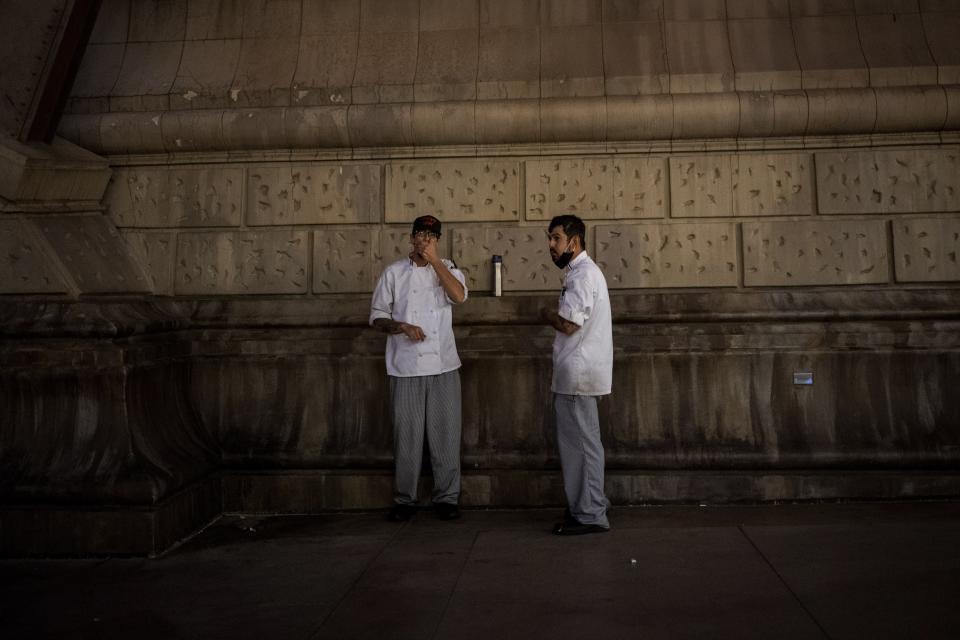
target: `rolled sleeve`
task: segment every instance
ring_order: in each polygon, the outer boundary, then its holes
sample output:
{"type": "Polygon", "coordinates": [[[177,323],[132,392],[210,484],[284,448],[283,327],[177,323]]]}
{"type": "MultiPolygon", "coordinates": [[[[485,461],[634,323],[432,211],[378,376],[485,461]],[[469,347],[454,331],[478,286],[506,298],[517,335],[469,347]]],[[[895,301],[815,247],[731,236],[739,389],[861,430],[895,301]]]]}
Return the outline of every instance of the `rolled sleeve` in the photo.
{"type": "Polygon", "coordinates": [[[446,299],[450,304],[461,304],[467,300],[469,295],[464,274],[452,263],[445,261],[445,263],[453,276],[461,283],[464,293],[464,299],[459,303],[450,298],[447,294],[446,299]]]}
{"type": "Polygon", "coordinates": [[[562,318],[579,326],[583,326],[586,320],[589,319],[592,307],[593,297],[582,282],[572,283],[565,291],[559,307],[558,314],[562,318]]]}
{"type": "Polygon", "coordinates": [[[388,273],[383,273],[379,279],[372,298],[369,324],[372,325],[376,319],[384,318],[388,319],[392,319],[393,302],[394,298],[391,284],[388,273]]]}

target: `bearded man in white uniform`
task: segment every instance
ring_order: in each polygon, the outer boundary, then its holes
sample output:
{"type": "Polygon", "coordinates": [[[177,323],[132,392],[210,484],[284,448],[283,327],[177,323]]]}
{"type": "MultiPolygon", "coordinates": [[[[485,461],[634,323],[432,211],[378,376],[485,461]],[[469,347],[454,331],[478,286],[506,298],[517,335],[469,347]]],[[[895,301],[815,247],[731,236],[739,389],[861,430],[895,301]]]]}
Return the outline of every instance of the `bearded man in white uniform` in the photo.
{"type": "Polygon", "coordinates": [[[548,228],[550,254],[555,264],[566,272],[557,311],[545,308],[541,312],[542,319],[556,331],[553,349],[553,369],[552,386],[557,442],[564,488],[568,506],[563,521],[554,526],[553,532],[558,535],[576,535],[609,531],[607,512],[609,504],[604,492],[604,452],[600,436],[597,402],[599,398],[611,393],[613,356],[611,307],[606,281],[601,271],[585,250],[585,224],[574,214],[554,217],[548,228]]]}

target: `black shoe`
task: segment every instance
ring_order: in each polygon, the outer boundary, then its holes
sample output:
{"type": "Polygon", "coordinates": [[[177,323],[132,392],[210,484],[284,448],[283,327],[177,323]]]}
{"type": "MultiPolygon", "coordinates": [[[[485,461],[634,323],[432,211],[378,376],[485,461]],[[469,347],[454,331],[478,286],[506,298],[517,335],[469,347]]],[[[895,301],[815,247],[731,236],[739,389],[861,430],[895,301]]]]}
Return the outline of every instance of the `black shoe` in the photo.
{"type": "Polygon", "coordinates": [[[434,508],[436,517],[442,520],[453,520],[461,518],[457,503],[435,503],[434,508]]]}
{"type": "Polygon", "coordinates": [[[556,535],[567,536],[580,535],[594,533],[605,533],[609,531],[609,528],[591,524],[585,524],[575,521],[571,522],[565,521],[555,525],[552,532],[556,535]]]}
{"type": "Polygon", "coordinates": [[[395,504],[388,513],[387,519],[394,522],[402,522],[407,521],[416,514],[417,509],[415,505],[409,504],[395,504]]]}
{"type": "MultiPolygon", "coordinates": [[[[571,513],[569,508],[565,508],[563,517],[564,523],[569,524],[579,524],[575,517],[571,513]]],[[[609,520],[610,514],[609,510],[607,513],[608,520],[609,520]]]]}

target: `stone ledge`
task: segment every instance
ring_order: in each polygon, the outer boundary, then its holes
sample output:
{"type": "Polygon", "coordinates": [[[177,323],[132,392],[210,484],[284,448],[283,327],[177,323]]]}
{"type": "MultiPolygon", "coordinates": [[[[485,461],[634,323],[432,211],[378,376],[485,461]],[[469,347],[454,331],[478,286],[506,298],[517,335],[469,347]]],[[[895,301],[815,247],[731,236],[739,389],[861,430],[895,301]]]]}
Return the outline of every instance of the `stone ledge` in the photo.
{"type": "MultiPolygon", "coordinates": [[[[652,471],[638,470],[607,470],[606,491],[613,505],[676,503],[704,503],[711,504],[855,500],[939,499],[960,497],[960,475],[953,471],[810,471],[652,471]]],[[[268,513],[317,513],[340,510],[387,508],[392,502],[392,474],[388,471],[321,471],[249,472],[225,471],[223,479],[225,513],[263,514],[268,513]]],[[[467,507],[561,507],[563,494],[559,470],[464,471],[461,504],[467,507]]],[[[429,504],[431,478],[423,478],[420,489],[421,504],[429,504]]]]}
{"type": "Polygon", "coordinates": [[[158,556],[219,518],[223,510],[221,480],[215,473],[185,488],[154,506],[142,507],[126,505],[93,507],[45,505],[0,505],[0,557],[109,556],[158,556]]]}
{"type": "MultiPolygon", "coordinates": [[[[32,300],[0,297],[0,336],[7,338],[48,337],[99,337],[118,338],[189,330],[368,327],[369,294],[337,294],[323,297],[194,298],[162,299],[110,299],[71,301],[32,300]]],[[[615,324],[681,324],[689,322],[803,322],[917,320],[954,320],[960,318],[960,286],[935,288],[883,287],[845,291],[823,288],[807,288],[788,291],[744,290],[708,291],[614,292],[611,297],[615,324]]],[[[454,320],[456,327],[518,325],[540,325],[538,314],[541,306],[556,304],[554,294],[523,294],[502,296],[471,295],[469,302],[455,309],[454,320]]]]}
{"type": "Polygon", "coordinates": [[[685,93],[666,96],[607,96],[530,100],[455,101],[440,103],[402,103],[324,107],[278,107],[64,115],[59,134],[96,153],[107,155],[286,150],[347,149],[352,146],[386,149],[446,145],[560,144],[581,142],[632,143],[639,141],[670,141],[834,135],[858,135],[950,131],[959,125],[954,106],[960,92],[958,84],[916,87],[812,89],[758,94],[751,92],[685,93]],[[334,124],[327,128],[299,129],[288,123],[326,118],[334,124]],[[449,117],[466,123],[441,137],[437,133],[449,117]],[[651,120],[665,124],[655,130],[648,127],[651,120]],[[896,116],[903,112],[912,113],[909,122],[896,116]],[[219,127],[218,135],[211,135],[211,123],[219,127]],[[541,113],[554,114],[552,119],[541,118],[541,113]],[[600,131],[596,121],[607,123],[600,131]]]}

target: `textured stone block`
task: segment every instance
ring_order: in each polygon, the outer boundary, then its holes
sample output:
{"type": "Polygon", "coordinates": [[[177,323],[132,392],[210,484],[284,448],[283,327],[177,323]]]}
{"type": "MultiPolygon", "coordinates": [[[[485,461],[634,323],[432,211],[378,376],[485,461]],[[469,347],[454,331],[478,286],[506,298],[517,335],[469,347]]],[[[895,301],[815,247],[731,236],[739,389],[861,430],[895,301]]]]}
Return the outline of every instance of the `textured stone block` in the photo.
{"type": "Polygon", "coordinates": [[[486,229],[468,228],[455,230],[453,240],[453,258],[467,278],[468,285],[472,290],[487,291],[492,290],[492,255],[503,256],[502,277],[503,291],[544,291],[559,290],[562,285],[562,272],[553,264],[549,254],[545,225],[537,227],[518,227],[498,229],[486,229]]]}
{"type": "Polygon", "coordinates": [[[243,202],[243,169],[205,168],[203,169],[171,169],[168,174],[168,186],[170,213],[169,220],[174,226],[240,226],[243,202]]]}
{"type": "Polygon", "coordinates": [[[83,294],[107,293],[148,293],[151,288],[141,268],[131,259],[131,255],[116,229],[108,218],[100,214],[87,215],[63,215],[38,217],[35,222],[78,287],[83,294]]]}
{"type": "Polygon", "coordinates": [[[243,169],[207,167],[203,168],[175,169],[146,167],[138,168],[118,169],[111,179],[104,198],[106,211],[118,227],[227,226],[238,226],[241,222],[243,169]]]}
{"type": "Polygon", "coordinates": [[[743,223],[744,275],[746,286],[836,285],[885,283],[889,281],[886,223],[883,219],[858,221],[796,222],[765,222],[743,223]]]}
{"type": "Polygon", "coordinates": [[[665,218],[669,209],[667,188],[668,158],[645,158],[615,157],[613,160],[614,218],[665,218]]]}
{"type": "Polygon", "coordinates": [[[167,169],[151,168],[129,168],[116,170],[109,183],[104,198],[105,211],[118,227],[156,227],[169,225],[168,178],[167,169]]]}
{"type": "Polygon", "coordinates": [[[597,263],[603,270],[610,288],[688,287],[737,286],[738,280],[735,226],[731,223],[687,223],[681,224],[660,224],[599,226],[595,229],[597,263]]]}
{"type": "Polygon", "coordinates": [[[308,232],[291,230],[267,230],[251,232],[183,232],[179,237],[175,282],[175,292],[180,295],[257,294],[291,294],[306,293],[309,288],[307,268],[308,260],[308,232]]]}
{"type": "Polygon", "coordinates": [[[28,225],[18,218],[0,218],[0,276],[0,294],[68,293],[69,288],[44,249],[40,240],[28,225]]]}
{"type": "Polygon", "coordinates": [[[379,231],[375,228],[330,228],[314,231],[313,289],[315,293],[337,293],[372,292],[380,271],[379,231]]]}
{"type": "Polygon", "coordinates": [[[435,215],[443,221],[517,220],[519,216],[519,164],[514,161],[463,161],[455,162],[439,161],[433,162],[394,163],[387,166],[386,222],[408,222],[420,215],[428,213],[435,215]]]}
{"type": "Polygon", "coordinates": [[[740,155],[734,157],[734,216],[789,215],[808,215],[814,212],[813,174],[812,157],[805,154],[768,154],[764,155],[740,155]]]}
{"type": "Polygon", "coordinates": [[[526,161],[526,220],[549,220],[553,217],[565,213],[574,213],[582,218],[614,218],[614,162],[609,158],[586,158],[582,159],[542,160],[526,161]]]}
{"type": "Polygon", "coordinates": [[[729,216],[733,215],[733,198],[732,181],[733,161],[731,156],[723,155],[710,155],[706,156],[676,157],[670,159],[670,181],[671,217],[696,217],[729,216]]]}
{"type": "Polygon", "coordinates": [[[907,150],[818,153],[816,157],[819,211],[824,214],[843,213],[899,213],[953,211],[960,211],[960,149],[951,147],[928,150],[907,150]]]}
{"type": "Polygon", "coordinates": [[[174,290],[174,271],[177,245],[175,232],[150,232],[126,231],[121,234],[131,254],[140,265],[149,277],[154,293],[160,295],[172,295],[174,290]]]}
{"type": "Polygon", "coordinates": [[[247,221],[249,225],[334,224],[380,222],[380,169],[378,165],[297,165],[249,169],[247,192],[247,221]]]}
{"type": "Polygon", "coordinates": [[[957,258],[960,251],[960,218],[946,218],[902,219],[893,221],[893,231],[896,281],[901,282],[921,282],[954,281],[960,280],[960,263],[957,258]]]}

